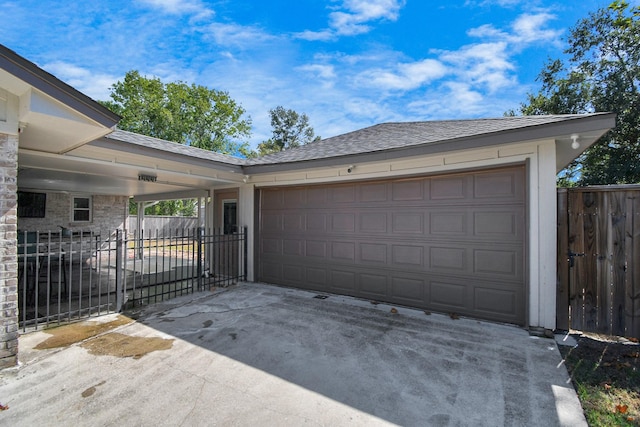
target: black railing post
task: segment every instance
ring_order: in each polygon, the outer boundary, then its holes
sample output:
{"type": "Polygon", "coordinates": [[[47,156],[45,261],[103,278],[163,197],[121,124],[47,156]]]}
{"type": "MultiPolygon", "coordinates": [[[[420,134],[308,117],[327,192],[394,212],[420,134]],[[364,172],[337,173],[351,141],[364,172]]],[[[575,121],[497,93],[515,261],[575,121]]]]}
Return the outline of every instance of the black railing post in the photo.
{"type": "Polygon", "coordinates": [[[202,255],[202,245],[204,234],[204,230],[202,227],[198,227],[197,230],[197,290],[199,291],[203,289],[203,285],[202,278],[203,274],[202,255]]]}
{"type": "Polygon", "coordinates": [[[243,262],[243,281],[247,281],[247,277],[248,261],[247,257],[248,251],[248,227],[244,226],[243,229],[243,257],[244,255],[243,262]]]}
{"type": "Polygon", "coordinates": [[[123,259],[123,243],[122,230],[118,229],[116,231],[116,278],[115,276],[116,284],[116,312],[120,312],[122,310],[124,302],[124,289],[123,272],[124,268],[123,259]]]}

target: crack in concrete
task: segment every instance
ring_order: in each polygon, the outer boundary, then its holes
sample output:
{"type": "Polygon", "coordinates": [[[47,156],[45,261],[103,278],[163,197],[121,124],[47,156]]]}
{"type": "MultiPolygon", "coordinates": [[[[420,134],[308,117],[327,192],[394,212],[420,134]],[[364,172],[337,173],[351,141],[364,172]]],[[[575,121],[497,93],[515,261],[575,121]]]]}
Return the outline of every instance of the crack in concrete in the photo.
{"type": "Polygon", "coordinates": [[[197,395],[197,397],[194,401],[192,406],[189,412],[187,413],[181,423],[178,425],[183,426],[189,421],[191,415],[192,415],[196,408],[204,391],[204,388],[207,383],[205,379],[197,377],[201,380],[201,384],[200,389],[197,395]]]}

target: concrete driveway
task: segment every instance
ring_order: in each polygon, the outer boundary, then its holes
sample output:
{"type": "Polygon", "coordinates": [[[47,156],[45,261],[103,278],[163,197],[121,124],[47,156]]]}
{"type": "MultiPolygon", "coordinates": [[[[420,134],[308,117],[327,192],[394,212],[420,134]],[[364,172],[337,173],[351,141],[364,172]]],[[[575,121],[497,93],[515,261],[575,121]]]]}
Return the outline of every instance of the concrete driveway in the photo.
{"type": "Polygon", "coordinates": [[[22,367],[0,372],[0,403],[10,408],[0,413],[0,425],[174,426],[235,425],[241,426],[338,425],[481,426],[523,426],[586,425],[579,402],[570,384],[554,340],[532,337],[519,328],[398,308],[394,314],[391,306],[332,295],[321,300],[313,293],[258,284],[243,283],[227,289],[181,297],[131,314],[135,322],[112,314],[52,334],[37,332],[20,337],[22,367]]]}

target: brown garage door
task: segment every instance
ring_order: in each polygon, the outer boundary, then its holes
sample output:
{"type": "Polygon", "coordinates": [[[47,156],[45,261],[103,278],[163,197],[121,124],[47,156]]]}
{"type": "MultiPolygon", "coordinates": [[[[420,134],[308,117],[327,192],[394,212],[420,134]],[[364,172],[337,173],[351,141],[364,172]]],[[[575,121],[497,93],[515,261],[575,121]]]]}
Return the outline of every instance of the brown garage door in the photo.
{"type": "Polygon", "coordinates": [[[474,317],[524,325],[525,311],[524,253],[525,225],[525,174],[522,166],[485,171],[416,178],[279,188],[260,189],[258,276],[261,281],[400,304],[441,312],[453,312],[474,317]]]}

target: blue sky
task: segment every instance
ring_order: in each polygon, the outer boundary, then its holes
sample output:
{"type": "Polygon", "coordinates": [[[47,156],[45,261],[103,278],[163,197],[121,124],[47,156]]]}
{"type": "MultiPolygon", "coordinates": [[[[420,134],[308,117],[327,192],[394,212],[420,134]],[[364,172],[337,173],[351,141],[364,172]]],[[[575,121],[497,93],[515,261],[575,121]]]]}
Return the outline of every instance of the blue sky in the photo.
{"type": "Polygon", "coordinates": [[[280,105],[307,114],[317,134],[325,138],[382,122],[497,117],[526,99],[526,93],[537,91],[536,77],[548,57],[561,57],[569,28],[589,12],[608,5],[610,0],[210,0],[86,0],[61,2],[53,0],[0,0],[0,10],[4,17],[0,32],[0,42],[96,100],[108,100],[110,86],[132,69],[167,82],[179,80],[229,92],[230,96],[245,108],[253,123],[252,147],[271,136],[268,110],[280,105]]]}

